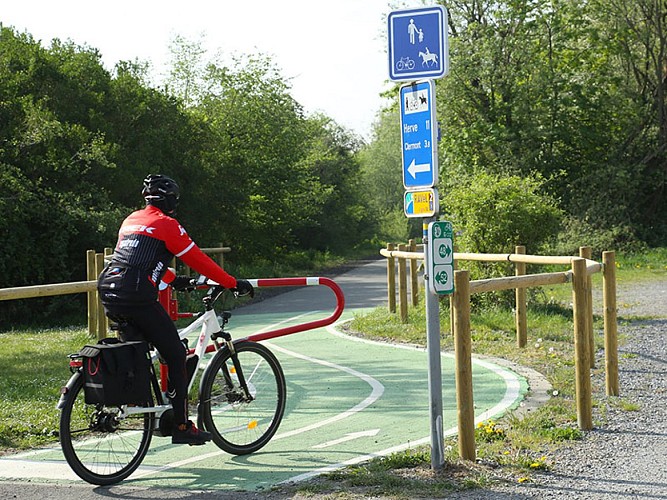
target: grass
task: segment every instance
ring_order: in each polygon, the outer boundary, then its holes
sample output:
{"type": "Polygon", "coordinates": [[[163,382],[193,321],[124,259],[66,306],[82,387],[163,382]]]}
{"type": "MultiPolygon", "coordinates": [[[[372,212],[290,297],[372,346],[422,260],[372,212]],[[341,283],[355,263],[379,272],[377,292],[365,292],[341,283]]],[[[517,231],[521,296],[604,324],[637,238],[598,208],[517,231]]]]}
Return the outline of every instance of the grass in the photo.
{"type": "Polygon", "coordinates": [[[86,331],[82,327],[77,329],[30,331],[11,331],[0,334],[0,408],[0,451],[31,448],[55,440],[57,436],[59,412],[55,407],[60,389],[69,377],[67,354],[78,351],[82,345],[90,341],[86,331]]]}
{"type": "MultiPolygon", "coordinates": [[[[422,447],[380,458],[319,477],[309,482],[289,487],[289,491],[305,497],[323,495],[329,498],[354,498],[357,491],[360,496],[385,495],[400,498],[443,496],[450,491],[482,487],[498,479],[523,482],[529,481],[531,472],[550,468],[552,452],[565,442],[580,439],[583,434],[576,426],[572,332],[571,291],[567,284],[532,295],[528,313],[529,345],[521,351],[515,347],[513,311],[499,307],[474,310],[471,319],[474,353],[504,358],[531,367],[546,376],[553,387],[553,397],[541,407],[522,418],[512,415],[497,421],[485,422],[477,431],[477,453],[479,464],[459,460],[456,438],[446,440],[446,468],[442,471],[431,471],[429,447],[422,447]]],[[[69,377],[66,354],[76,351],[90,340],[83,327],[67,329],[8,331],[0,335],[0,453],[30,448],[57,440],[59,411],[54,408],[61,388],[69,377]]],[[[356,318],[351,326],[356,334],[398,342],[423,345],[425,337],[425,316],[423,306],[410,309],[408,324],[404,324],[381,308],[356,318]]],[[[667,277],[667,249],[658,249],[644,254],[618,257],[617,276],[619,286],[667,277]]],[[[453,350],[452,338],[448,331],[449,319],[448,301],[444,300],[441,309],[442,349],[453,350]]],[[[641,409],[635,403],[617,398],[595,404],[610,405],[631,412],[641,409]]],[[[601,331],[602,319],[595,317],[595,331],[601,331]]],[[[597,335],[598,348],[602,347],[602,337],[597,335]]]]}

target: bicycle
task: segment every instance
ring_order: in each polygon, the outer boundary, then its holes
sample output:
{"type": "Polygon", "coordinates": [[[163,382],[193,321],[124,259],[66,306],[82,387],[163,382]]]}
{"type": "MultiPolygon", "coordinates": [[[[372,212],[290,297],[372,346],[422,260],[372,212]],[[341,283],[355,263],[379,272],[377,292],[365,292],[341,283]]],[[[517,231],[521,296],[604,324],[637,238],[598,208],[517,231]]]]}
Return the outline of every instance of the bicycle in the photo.
{"type": "MultiPolygon", "coordinates": [[[[224,329],[232,314],[224,310],[219,318],[213,306],[226,290],[216,283],[202,277],[193,283],[198,289],[209,288],[203,299],[203,312],[193,315],[197,318],[179,333],[181,339],[187,339],[190,334],[197,333],[196,346],[188,351],[189,392],[199,379],[197,412],[198,426],[211,432],[215,445],[232,455],[242,455],[254,452],[266,445],[276,432],[284,414],[286,399],[286,382],[280,363],[273,353],[265,346],[247,338],[235,340],[224,329]],[[204,360],[204,354],[214,352],[214,356],[208,361],[199,377],[200,367],[204,360]]],[[[132,405],[106,406],[102,404],[85,404],[83,385],[83,362],[80,354],[69,355],[72,375],[61,393],[58,408],[62,410],[60,421],[60,441],[66,461],[78,476],[91,484],[106,485],[121,481],[131,475],[141,464],[148,451],[153,434],[169,437],[173,424],[173,411],[166,395],[167,387],[166,370],[160,369],[160,384],[154,365],[159,362],[159,353],[152,348],[151,379],[151,400],[142,406],[132,405]]]]}

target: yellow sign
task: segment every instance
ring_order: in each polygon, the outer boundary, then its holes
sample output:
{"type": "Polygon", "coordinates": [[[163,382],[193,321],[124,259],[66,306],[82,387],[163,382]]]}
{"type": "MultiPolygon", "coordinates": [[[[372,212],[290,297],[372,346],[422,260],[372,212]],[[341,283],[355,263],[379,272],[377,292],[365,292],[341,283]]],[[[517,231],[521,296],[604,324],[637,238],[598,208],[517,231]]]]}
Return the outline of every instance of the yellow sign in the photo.
{"type": "Polygon", "coordinates": [[[434,215],[438,210],[438,196],[436,188],[430,188],[430,189],[418,191],[406,191],[404,199],[404,212],[407,217],[429,217],[434,215]]]}

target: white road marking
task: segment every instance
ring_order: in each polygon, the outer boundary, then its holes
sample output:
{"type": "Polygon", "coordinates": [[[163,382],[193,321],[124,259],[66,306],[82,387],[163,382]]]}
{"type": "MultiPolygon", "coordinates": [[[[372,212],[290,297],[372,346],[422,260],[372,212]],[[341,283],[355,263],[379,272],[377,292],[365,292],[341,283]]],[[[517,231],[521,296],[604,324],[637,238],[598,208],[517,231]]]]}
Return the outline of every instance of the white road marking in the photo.
{"type": "MultiPolygon", "coordinates": [[[[74,480],[79,479],[64,461],[38,461],[19,459],[37,455],[54,450],[50,448],[30,451],[7,458],[0,459],[0,477],[21,478],[70,479],[74,480]]],[[[276,435],[273,439],[282,439],[333,423],[358,413],[378,399],[384,393],[384,386],[374,378],[351,368],[339,365],[300,354],[266,342],[273,349],[284,354],[345,372],[363,380],[371,386],[371,394],[361,402],[350,409],[322,421],[302,428],[276,435]]],[[[502,378],[506,384],[506,390],[503,399],[493,407],[475,418],[476,423],[486,420],[506,410],[517,401],[520,389],[519,379],[515,374],[497,365],[473,358],[472,362],[493,372],[502,378]]],[[[430,435],[426,437],[369,454],[359,456],[349,460],[310,471],[293,477],[281,483],[302,481],[321,474],[390,454],[425,444],[430,443],[430,435]]],[[[225,454],[222,450],[210,452],[160,466],[142,466],[131,476],[135,478],[144,477],[225,454]]],[[[347,335],[335,329],[340,322],[325,328],[329,333],[353,341],[412,350],[427,351],[423,347],[398,345],[358,338],[347,335]]],[[[353,435],[352,439],[363,437],[361,432],[349,434],[342,438],[315,446],[322,448],[343,442],[353,435]]],[[[316,313],[317,311],[302,314],[263,328],[258,333],[275,328],[284,323],[296,320],[304,316],[316,313]]],[[[443,436],[448,437],[457,433],[457,426],[444,431],[443,436]]],[[[443,357],[454,357],[449,353],[442,353],[443,357]]],[[[370,432],[378,433],[378,429],[370,432]]]]}
{"type": "MultiPolygon", "coordinates": [[[[520,383],[517,375],[497,365],[473,358],[472,363],[484,367],[502,378],[506,384],[506,390],[502,400],[493,407],[475,418],[475,424],[482,422],[505,411],[518,400],[520,387],[520,383]]],[[[432,439],[428,436],[417,440],[408,442],[370,454],[362,455],[346,461],[316,469],[312,471],[298,475],[283,481],[277,484],[297,482],[306,480],[319,475],[337,470],[350,465],[355,465],[376,458],[399,452],[425,444],[429,443],[432,439]]],[[[338,325],[351,320],[344,320],[326,328],[330,334],[350,340],[371,344],[405,349],[426,351],[421,347],[391,344],[350,336],[343,333],[335,328],[338,325]]],[[[453,427],[443,432],[443,437],[448,437],[457,434],[459,427],[453,427]]],[[[444,357],[454,357],[449,353],[440,353],[444,357]]]]}
{"type": "MultiPolygon", "coordinates": [[[[295,430],[276,434],[271,440],[277,440],[301,434],[330,424],[354,415],[361,411],[380,398],[384,391],[384,386],[374,378],[353,369],[291,351],[268,342],[262,342],[274,350],[293,357],[339,370],[348,373],[365,381],[371,386],[372,390],[369,396],[353,407],[332,417],[295,430]]],[[[200,455],[162,466],[154,470],[141,474],[135,474],[131,477],[140,477],[187,465],[226,453],[221,450],[204,455],[200,455]]],[[[316,311],[303,314],[286,319],[257,331],[257,333],[276,328],[282,324],[293,321],[307,315],[320,312],[316,311]]]]}
{"type": "Polygon", "coordinates": [[[374,429],[372,430],[349,433],[343,437],[320,444],[314,446],[311,448],[317,449],[321,449],[333,446],[362,437],[371,437],[377,435],[381,429],[374,429]]]}

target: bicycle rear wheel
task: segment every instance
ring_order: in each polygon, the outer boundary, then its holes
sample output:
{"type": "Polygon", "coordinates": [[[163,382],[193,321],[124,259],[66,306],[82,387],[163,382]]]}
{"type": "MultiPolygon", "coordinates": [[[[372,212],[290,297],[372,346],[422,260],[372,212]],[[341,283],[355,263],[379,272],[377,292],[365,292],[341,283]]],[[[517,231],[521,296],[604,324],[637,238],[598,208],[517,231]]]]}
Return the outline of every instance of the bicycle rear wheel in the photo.
{"type": "Polygon", "coordinates": [[[286,398],[286,386],[283,371],[277,359],[269,349],[263,345],[249,341],[241,341],[234,344],[243,376],[248,388],[248,398],[240,383],[240,377],[234,365],[231,354],[226,348],[217,353],[202,382],[200,402],[200,408],[205,429],[211,433],[217,446],[230,454],[239,455],[249,454],[260,449],[273,437],[279,426],[284,413],[286,398]]]}
{"type": "Polygon", "coordinates": [[[154,413],[144,413],[128,415],[123,418],[120,408],[86,404],[84,398],[83,377],[80,373],[68,395],[61,413],[60,424],[60,441],[64,455],[69,465],[78,476],[91,484],[106,485],[118,482],[126,478],[139,467],[149,448],[154,425],[154,413]]]}

